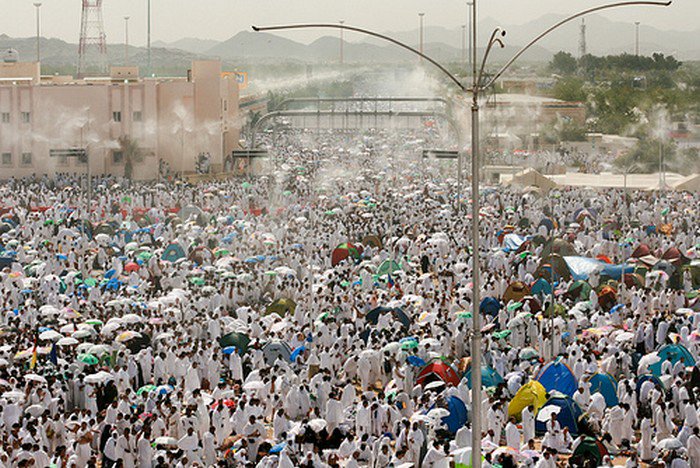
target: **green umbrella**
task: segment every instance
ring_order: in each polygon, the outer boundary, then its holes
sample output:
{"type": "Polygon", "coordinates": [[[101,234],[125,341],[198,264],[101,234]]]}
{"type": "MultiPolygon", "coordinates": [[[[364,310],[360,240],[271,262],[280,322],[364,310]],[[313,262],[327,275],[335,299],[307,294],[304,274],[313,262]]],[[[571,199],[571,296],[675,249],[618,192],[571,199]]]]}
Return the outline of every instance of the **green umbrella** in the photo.
{"type": "Polygon", "coordinates": [[[325,313],[320,314],[317,319],[317,322],[323,322],[324,320],[328,319],[330,315],[328,312],[323,312],[325,313]]]}
{"type": "Polygon", "coordinates": [[[132,198],[129,196],[125,196],[120,200],[124,203],[130,203],[132,202],[132,198]]]}
{"type": "Polygon", "coordinates": [[[241,187],[245,189],[248,189],[252,187],[252,184],[246,181],[242,183],[241,187]]]}
{"type": "Polygon", "coordinates": [[[469,312],[461,312],[457,314],[457,318],[462,319],[470,319],[472,318],[472,314],[469,312]]]}
{"type": "Polygon", "coordinates": [[[509,311],[513,311],[518,309],[523,306],[523,303],[521,302],[515,302],[507,306],[507,310],[509,311]]]}
{"type": "Polygon", "coordinates": [[[103,322],[99,320],[95,319],[90,319],[89,321],[88,319],[85,323],[93,326],[97,326],[101,327],[103,326],[103,322]]]}
{"type": "Polygon", "coordinates": [[[226,249],[218,249],[214,252],[216,257],[218,257],[225,256],[230,254],[230,251],[226,249]]]}
{"type": "Polygon", "coordinates": [[[333,210],[328,210],[323,214],[330,216],[333,216],[337,213],[333,210]]]}
{"type": "Polygon", "coordinates": [[[237,332],[233,332],[225,335],[219,340],[219,345],[223,348],[230,346],[235,346],[237,350],[241,350],[241,352],[245,352],[248,348],[248,344],[250,343],[250,338],[246,335],[242,333],[237,332]]]}
{"type": "Polygon", "coordinates": [[[404,350],[408,350],[413,349],[418,347],[418,342],[413,340],[410,340],[403,343],[402,342],[401,349],[404,350]]]}
{"type": "Polygon", "coordinates": [[[84,283],[88,286],[93,287],[95,287],[97,284],[97,280],[94,278],[87,278],[84,283]]]}
{"type": "Polygon", "coordinates": [[[393,273],[397,271],[402,271],[401,265],[397,262],[393,260],[386,260],[380,264],[377,270],[377,274],[381,276],[393,273]]]}
{"type": "Polygon", "coordinates": [[[288,190],[287,190],[283,192],[282,195],[287,196],[291,196],[292,194],[292,192],[288,190]]]}
{"type": "Polygon", "coordinates": [[[264,272],[265,277],[266,276],[268,276],[272,277],[277,276],[278,273],[276,271],[271,270],[269,271],[264,272]]]}
{"type": "Polygon", "coordinates": [[[497,339],[504,339],[506,338],[512,333],[511,330],[504,330],[499,332],[493,333],[493,337],[497,339]]]}
{"type": "Polygon", "coordinates": [[[144,251],[140,253],[139,253],[137,257],[139,259],[145,262],[149,260],[153,257],[153,253],[148,251],[144,251]]]}
{"type": "Polygon", "coordinates": [[[191,277],[190,280],[190,282],[194,285],[198,286],[202,286],[205,284],[205,280],[203,278],[199,277],[191,277]]]}
{"type": "Polygon", "coordinates": [[[157,388],[155,385],[149,384],[147,385],[145,385],[137,390],[137,395],[141,395],[144,393],[149,393],[157,388]]]}
{"type": "Polygon", "coordinates": [[[91,354],[87,353],[85,353],[77,355],[77,360],[83,363],[90,365],[95,365],[99,363],[99,359],[95,356],[91,354]]]}

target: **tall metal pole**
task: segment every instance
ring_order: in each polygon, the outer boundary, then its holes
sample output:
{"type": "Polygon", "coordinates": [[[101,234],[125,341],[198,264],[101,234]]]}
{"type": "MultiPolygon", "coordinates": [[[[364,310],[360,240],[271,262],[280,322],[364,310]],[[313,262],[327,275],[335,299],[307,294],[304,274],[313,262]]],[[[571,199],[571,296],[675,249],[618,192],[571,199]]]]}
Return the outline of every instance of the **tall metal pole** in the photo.
{"type": "MultiPolygon", "coordinates": [[[[472,311],[473,330],[471,346],[472,396],[472,468],[481,468],[481,442],[482,438],[481,403],[481,341],[480,290],[479,219],[479,103],[480,84],[477,72],[477,66],[476,47],[472,47],[472,90],[471,127],[472,197],[472,273],[473,292],[472,311]]],[[[476,22],[477,12],[476,0],[472,1],[472,42],[476,45],[477,26],[476,22]]]]}
{"type": "Polygon", "coordinates": [[[635,25],[635,55],[638,56],[639,54],[639,28],[640,22],[638,21],[634,23],[635,25]]]}
{"type": "Polygon", "coordinates": [[[129,49],[128,51],[129,45],[129,16],[124,16],[125,24],[125,65],[127,65],[128,67],[129,61],[129,49]]]}
{"type": "Polygon", "coordinates": [[[38,2],[33,4],[36,8],[36,61],[39,62],[41,61],[40,44],[40,8],[42,5],[42,3],[38,2]]]}
{"type": "MultiPolygon", "coordinates": [[[[340,28],[340,65],[342,66],[344,63],[344,30],[340,28]]],[[[344,20],[340,20],[339,22],[342,26],[343,25],[345,21],[344,20]]]]}
{"type": "MultiPolygon", "coordinates": [[[[422,55],[424,52],[424,19],[425,13],[419,13],[420,23],[420,35],[419,50],[422,55]]],[[[421,61],[423,60],[421,56],[421,61]]]]}
{"type": "Polygon", "coordinates": [[[148,75],[151,76],[153,72],[152,69],[152,65],[151,42],[151,0],[148,0],[147,5],[147,40],[148,62],[148,75]]]}
{"type": "Polygon", "coordinates": [[[461,59],[462,61],[466,66],[467,62],[467,44],[466,46],[467,40],[467,26],[466,24],[461,26],[462,30],[461,59]]]}

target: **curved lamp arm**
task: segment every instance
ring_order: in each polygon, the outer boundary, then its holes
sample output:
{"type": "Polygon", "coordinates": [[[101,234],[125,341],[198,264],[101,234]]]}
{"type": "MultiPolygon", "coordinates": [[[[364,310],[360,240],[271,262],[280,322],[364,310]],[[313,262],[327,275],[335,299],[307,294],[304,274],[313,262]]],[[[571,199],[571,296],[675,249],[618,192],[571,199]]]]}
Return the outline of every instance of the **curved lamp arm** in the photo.
{"type": "MultiPolygon", "coordinates": [[[[526,51],[546,35],[563,25],[575,19],[597,11],[619,7],[628,6],[662,6],[664,7],[672,5],[672,0],[666,1],[626,1],[603,5],[584,10],[568,17],[558,22],[534,38],[526,45],[522,48],[494,75],[489,82],[484,85],[483,88],[488,88],[526,51]]],[[[483,62],[482,67],[483,70],[483,62]]]]}
{"type": "Polygon", "coordinates": [[[300,24],[260,27],[252,25],[252,29],[257,32],[264,31],[316,28],[332,28],[352,31],[379,38],[392,43],[421,57],[442,71],[447,76],[464,92],[468,92],[470,89],[465,86],[449,71],[445,67],[435,60],[416,49],[405,44],[395,39],[377,32],[365,29],[342,24],[326,23],[318,23],[314,24],[300,24]]]}

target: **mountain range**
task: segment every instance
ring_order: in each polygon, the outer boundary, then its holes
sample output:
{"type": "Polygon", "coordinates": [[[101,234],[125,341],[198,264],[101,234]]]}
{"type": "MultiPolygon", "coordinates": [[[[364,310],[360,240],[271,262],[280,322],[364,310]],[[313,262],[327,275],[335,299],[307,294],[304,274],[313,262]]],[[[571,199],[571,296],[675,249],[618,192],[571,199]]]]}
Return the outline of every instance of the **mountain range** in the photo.
{"type": "MultiPolygon", "coordinates": [[[[219,58],[227,65],[235,67],[239,64],[294,62],[321,63],[336,63],[339,59],[339,40],[336,32],[330,30],[327,34],[308,44],[274,34],[243,31],[224,41],[194,38],[185,38],[169,43],[157,41],[152,44],[153,67],[162,72],[183,70],[195,58],[219,58]]],[[[587,51],[596,55],[603,55],[634,51],[634,23],[613,22],[602,16],[592,15],[586,18],[586,39],[587,51]]],[[[663,31],[650,26],[640,25],[640,51],[644,54],[659,52],[675,55],[679,60],[700,60],[700,31],[663,31]]],[[[402,62],[416,60],[415,56],[393,45],[372,38],[368,39],[356,33],[347,33],[344,48],[345,62],[402,62]]],[[[560,49],[578,55],[581,22],[575,22],[564,26],[545,37],[523,55],[522,60],[532,62],[546,62],[560,49]]],[[[427,26],[424,32],[424,52],[439,61],[454,61],[462,58],[462,28],[450,29],[438,26],[427,26]]],[[[524,24],[502,26],[507,32],[504,49],[494,49],[492,58],[495,62],[504,61],[530,39],[563,17],[549,14],[524,24]]],[[[58,39],[41,38],[42,61],[46,66],[58,69],[74,67],[77,59],[77,45],[58,39]]],[[[0,34],[0,49],[11,48],[17,49],[23,58],[32,59],[35,53],[35,38],[15,38],[0,34]]],[[[412,46],[417,47],[419,30],[389,31],[385,33],[412,46]]],[[[498,23],[492,17],[480,21],[478,43],[483,45],[498,23]]],[[[141,66],[148,64],[146,48],[129,46],[129,63],[141,66]]],[[[123,65],[125,53],[123,44],[109,44],[108,51],[110,63],[123,65]]],[[[484,51],[478,50],[479,58],[484,51]]]]}

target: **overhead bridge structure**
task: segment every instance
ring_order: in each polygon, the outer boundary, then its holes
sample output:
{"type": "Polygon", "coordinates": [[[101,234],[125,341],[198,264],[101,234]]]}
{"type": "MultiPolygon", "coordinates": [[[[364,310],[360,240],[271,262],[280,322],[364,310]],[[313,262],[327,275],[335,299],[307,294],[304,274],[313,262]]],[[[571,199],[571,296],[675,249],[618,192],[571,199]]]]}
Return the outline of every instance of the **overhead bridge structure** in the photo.
{"type": "Polygon", "coordinates": [[[457,134],[457,127],[451,117],[447,100],[440,98],[378,97],[370,98],[292,98],[281,101],[274,110],[262,116],[251,129],[251,149],[256,147],[258,134],[273,122],[282,123],[287,127],[326,129],[365,130],[374,128],[411,129],[424,128],[428,121],[440,121],[446,123],[451,131],[457,134]]]}

